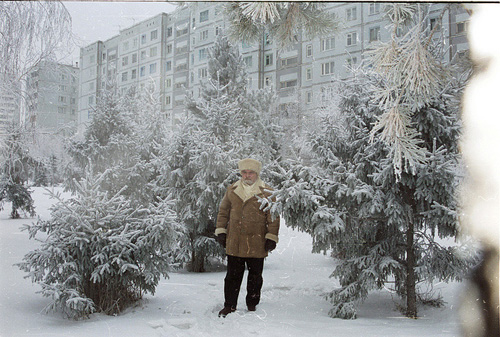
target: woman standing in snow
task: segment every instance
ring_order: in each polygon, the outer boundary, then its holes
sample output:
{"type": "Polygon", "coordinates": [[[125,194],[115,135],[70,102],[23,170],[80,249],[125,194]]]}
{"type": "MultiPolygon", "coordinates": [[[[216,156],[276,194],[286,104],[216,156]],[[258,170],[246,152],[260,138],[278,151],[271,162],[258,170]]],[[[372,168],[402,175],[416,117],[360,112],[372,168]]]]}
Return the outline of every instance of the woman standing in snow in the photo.
{"type": "Polygon", "coordinates": [[[238,296],[246,264],[248,270],[246,305],[249,311],[255,311],[260,299],[260,294],[263,282],[262,275],[264,260],[270,250],[274,250],[278,241],[279,218],[274,219],[268,211],[262,211],[258,197],[269,197],[271,188],[262,181],[259,176],[262,165],[259,161],[249,158],[238,161],[238,166],[242,179],[229,186],[220,206],[215,233],[220,244],[225,247],[228,259],[226,276],[224,282],[224,292],[225,298],[224,307],[218,314],[223,317],[236,310],[238,296]]]}

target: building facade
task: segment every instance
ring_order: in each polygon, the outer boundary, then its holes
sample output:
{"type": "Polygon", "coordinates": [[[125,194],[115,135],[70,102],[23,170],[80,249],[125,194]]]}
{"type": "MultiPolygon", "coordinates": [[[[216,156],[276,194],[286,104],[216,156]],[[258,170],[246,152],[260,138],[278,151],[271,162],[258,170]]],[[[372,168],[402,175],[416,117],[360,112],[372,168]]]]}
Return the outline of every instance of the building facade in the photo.
{"type": "Polygon", "coordinates": [[[12,125],[19,125],[21,116],[20,111],[20,94],[19,96],[20,88],[20,83],[18,88],[11,88],[12,82],[8,81],[4,81],[0,76],[0,140],[5,139],[9,133],[12,125]]]}
{"type": "MultiPolygon", "coordinates": [[[[142,89],[151,87],[161,96],[162,106],[173,127],[185,113],[184,100],[186,92],[198,98],[201,88],[201,83],[207,76],[208,51],[219,34],[223,34],[227,25],[222,14],[222,3],[206,2],[196,2],[180,8],[169,14],[163,13],[121,31],[119,35],[103,42],[99,40],[80,50],[79,124],[83,126],[91,117],[100,89],[113,82],[121,93],[133,86],[142,89]]],[[[296,43],[285,50],[279,50],[271,38],[264,34],[258,43],[250,44],[242,42],[237,45],[247,67],[249,91],[273,86],[278,96],[279,111],[285,114],[292,110],[312,113],[324,90],[334,78],[342,79],[352,76],[350,68],[360,65],[369,49],[378,41],[388,41],[391,33],[387,28],[388,22],[384,15],[384,4],[377,2],[372,3],[358,2],[326,3],[326,10],[334,14],[341,27],[332,36],[311,38],[301,34],[296,35],[296,43]]],[[[430,4],[430,15],[424,20],[430,30],[439,24],[439,33],[433,38],[442,40],[443,48],[447,48],[446,61],[451,62],[456,55],[468,51],[468,45],[465,34],[469,15],[460,6],[453,6],[441,16],[445,4],[430,4]]]]}
{"type": "Polygon", "coordinates": [[[25,114],[25,124],[42,133],[55,134],[66,136],[73,135],[76,131],[78,116],[78,92],[79,82],[78,80],[80,72],[79,68],[71,65],[60,64],[52,62],[41,62],[29,75],[27,81],[27,91],[25,114]]]}

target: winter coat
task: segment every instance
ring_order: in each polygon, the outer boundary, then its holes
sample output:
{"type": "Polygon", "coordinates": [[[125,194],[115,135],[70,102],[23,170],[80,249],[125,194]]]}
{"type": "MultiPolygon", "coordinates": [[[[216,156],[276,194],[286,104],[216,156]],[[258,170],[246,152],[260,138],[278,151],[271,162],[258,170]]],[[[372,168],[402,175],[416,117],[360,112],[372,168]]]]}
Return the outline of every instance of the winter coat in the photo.
{"type": "MultiPolygon", "coordinates": [[[[226,254],[239,257],[263,258],[267,256],[267,252],[264,247],[267,238],[278,243],[279,217],[273,219],[269,211],[265,211],[261,210],[261,204],[255,195],[243,203],[242,199],[235,191],[241,181],[239,181],[229,186],[221,203],[218,215],[215,234],[226,233],[226,254]]],[[[270,196],[269,190],[272,189],[268,186],[264,184],[260,188],[261,193],[257,195],[262,198],[270,196]]]]}

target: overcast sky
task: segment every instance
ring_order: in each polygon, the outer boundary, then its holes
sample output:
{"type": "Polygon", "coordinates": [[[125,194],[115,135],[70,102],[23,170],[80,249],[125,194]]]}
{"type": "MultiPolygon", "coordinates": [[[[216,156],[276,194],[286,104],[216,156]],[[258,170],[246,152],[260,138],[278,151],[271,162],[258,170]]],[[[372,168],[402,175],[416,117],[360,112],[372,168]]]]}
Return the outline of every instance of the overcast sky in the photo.
{"type": "Polygon", "coordinates": [[[176,7],[174,4],[165,2],[116,2],[106,1],[102,2],[88,1],[62,1],[72,17],[73,32],[75,35],[78,44],[73,51],[70,58],[66,59],[64,63],[70,63],[74,64],[79,61],[79,48],[87,45],[98,40],[104,41],[118,34],[120,30],[130,27],[139,22],[163,12],[168,13],[173,11],[176,7]]]}

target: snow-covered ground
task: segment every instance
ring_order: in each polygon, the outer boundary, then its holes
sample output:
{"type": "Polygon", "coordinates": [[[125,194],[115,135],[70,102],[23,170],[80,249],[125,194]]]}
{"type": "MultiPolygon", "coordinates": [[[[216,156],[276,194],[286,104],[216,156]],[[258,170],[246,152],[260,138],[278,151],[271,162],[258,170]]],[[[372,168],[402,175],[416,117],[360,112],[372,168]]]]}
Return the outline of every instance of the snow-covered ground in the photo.
{"type": "MultiPolygon", "coordinates": [[[[41,288],[29,279],[24,279],[25,273],[12,265],[21,261],[24,254],[36,247],[37,243],[28,239],[28,233],[19,231],[22,224],[29,224],[36,219],[9,220],[10,205],[6,204],[0,215],[0,337],[27,336],[187,336],[334,336],[338,337],[349,336],[399,336],[461,336],[458,314],[458,307],[462,284],[439,284],[434,289],[442,294],[446,304],[444,308],[420,308],[421,319],[415,320],[404,318],[395,308],[395,304],[389,291],[373,292],[360,309],[356,320],[331,319],[328,315],[330,304],[322,295],[338,285],[338,281],[328,278],[334,267],[334,261],[326,255],[311,254],[311,238],[306,234],[295,231],[283,226],[280,231],[280,242],[277,248],[265,261],[264,280],[261,302],[256,312],[247,312],[244,301],[246,278],[243,283],[237,312],[224,318],[217,317],[217,312],[222,308],[224,270],[199,274],[183,272],[169,274],[170,278],[161,281],[154,296],[147,295],[140,303],[115,317],[98,314],[92,315],[90,319],[82,321],[67,320],[58,313],[43,314],[42,309],[51,301],[36,293],[41,288]]],[[[35,189],[34,196],[37,214],[43,218],[50,218],[48,208],[53,201],[46,196],[43,189],[35,189]]]]}

